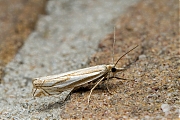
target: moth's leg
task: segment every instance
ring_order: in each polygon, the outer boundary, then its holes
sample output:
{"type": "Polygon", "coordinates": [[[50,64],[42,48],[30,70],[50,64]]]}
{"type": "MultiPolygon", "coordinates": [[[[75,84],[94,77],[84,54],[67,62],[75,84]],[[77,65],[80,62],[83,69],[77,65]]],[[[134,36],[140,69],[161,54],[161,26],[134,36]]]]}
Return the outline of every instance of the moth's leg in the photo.
{"type": "MultiPolygon", "coordinates": [[[[114,76],[110,77],[110,72],[107,77],[107,83],[106,81],[107,86],[106,87],[108,91],[112,96],[113,94],[113,92],[111,92],[108,85],[108,81],[113,78],[125,80],[127,80],[127,79],[114,76]]],[[[116,90],[115,92],[117,93],[116,90]]]]}
{"type": "Polygon", "coordinates": [[[73,88],[69,94],[68,94],[64,100],[64,102],[71,99],[70,98],[70,97],[73,92],[73,88]]]}
{"type": "Polygon", "coordinates": [[[113,94],[110,90],[108,86],[108,82],[110,78],[110,73],[108,73],[106,85],[106,87],[108,91],[111,95],[113,94]]]}
{"type": "Polygon", "coordinates": [[[104,78],[103,76],[94,86],[90,91],[90,93],[88,97],[88,107],[90,102],[90,97],[92,93],[92,92],[97,86],[104,78]]]}
{"type": "MultiPolygon", "coordinates": [[[[37,88],[36,88],[33,93],[33,97],[35,100],[35,94],[37,90],[37,88]]],[[[33,89],[34,89],[34,88],[33,87],[33,89]]]]}
{"type": "Polygon", "coordinates": [[[110,78],[114,78],[124,80],[128,80],[135,81],[132,79],[128,79],[115,76],[110,78]]]}

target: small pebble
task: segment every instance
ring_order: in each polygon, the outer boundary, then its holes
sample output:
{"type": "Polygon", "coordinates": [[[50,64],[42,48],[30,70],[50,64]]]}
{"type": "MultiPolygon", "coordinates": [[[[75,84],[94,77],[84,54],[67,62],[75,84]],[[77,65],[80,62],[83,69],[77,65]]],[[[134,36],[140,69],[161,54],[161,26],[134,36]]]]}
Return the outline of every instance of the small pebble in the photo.
{"type": "Polygon", "coordinates": [[[162,111],[164,112],[166,116],[169,114],[171,107],[170,108],[169,104],[162,104],[161,107],[162,111]]]}
{"type": "Polygon", "coordinates": [[[143,60],[146,59],[146,55],[142,54],[144,55],[140,55],[139,58],[139,60],[143,60]]]}

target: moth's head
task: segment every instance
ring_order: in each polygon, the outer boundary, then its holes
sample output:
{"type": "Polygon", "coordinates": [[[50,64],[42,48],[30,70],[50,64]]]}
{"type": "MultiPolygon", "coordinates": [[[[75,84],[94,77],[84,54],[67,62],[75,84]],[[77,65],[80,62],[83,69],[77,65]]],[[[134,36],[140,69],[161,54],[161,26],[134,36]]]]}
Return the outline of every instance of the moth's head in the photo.
{"type": "Polygon", "coordinates": [[[113,66],[115,65],[107,65],[107,67],[109,71],[109,72],[116,73],[117,72],[117,68],[115,67],[113,66]]]}
{"type": "Polygon", "coordinates": [[[123,68],[118,68],[113,65],[109,65],[108,68],[110,72],[114,73],[119,72],[125,69],[123,68]]]}

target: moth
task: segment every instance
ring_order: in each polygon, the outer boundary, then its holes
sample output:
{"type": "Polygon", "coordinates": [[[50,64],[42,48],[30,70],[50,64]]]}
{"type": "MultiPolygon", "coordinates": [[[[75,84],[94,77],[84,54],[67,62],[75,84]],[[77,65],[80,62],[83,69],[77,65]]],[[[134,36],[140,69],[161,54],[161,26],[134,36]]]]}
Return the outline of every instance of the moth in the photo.
{"type": "MultiPolygon", "coordinates": [[[[125,69],[123,68],[117,68],[116,66],[118,63],[120,59],[133,50],[137,47],[139,46],[137,44],[137,46],[133,48],[121,56],[115,63],[116,64],[104,65],[99,65],[81,69],[55,75],[47,76],[43,77],[35,78],[32,80],[33,88],[33,95],[34,97],[38,97],[52,95],[56,95],[62,93],[63,91],[70,90],[72,91],[77,89],[84,85],[88,85],[88,83],[95,82],[95,84],[92,88],[88,97],[88,102],[89,104],[90,97],[92,93],[92,92],[100,82],[104,80],[108,80],[111,78],[115,77],[115,75],[116,73],[121,71],[125,69]]],[[[115,38],[115,34],[114,36],[113,51],[113,55],[114,56],[114,50],[115,38]]],[[[114,57],[113,58],[113,62],[114,61],[114,57]]]]}

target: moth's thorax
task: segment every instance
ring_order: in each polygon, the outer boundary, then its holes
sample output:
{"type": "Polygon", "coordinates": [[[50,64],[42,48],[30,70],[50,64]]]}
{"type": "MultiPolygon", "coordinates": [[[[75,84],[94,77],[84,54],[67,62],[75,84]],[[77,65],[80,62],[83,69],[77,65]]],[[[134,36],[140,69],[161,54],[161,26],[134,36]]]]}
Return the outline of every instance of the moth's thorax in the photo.
{"type": "Polygon", "coordinates": [[[110,70],[115,66],[113,65],[108,65],[106,66],[108,70],[110,70]]]}

